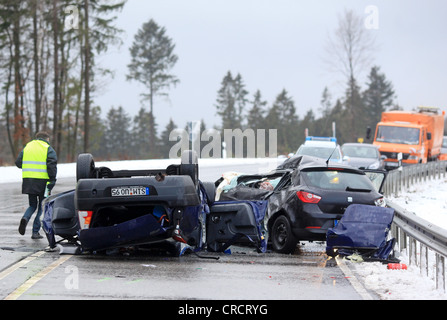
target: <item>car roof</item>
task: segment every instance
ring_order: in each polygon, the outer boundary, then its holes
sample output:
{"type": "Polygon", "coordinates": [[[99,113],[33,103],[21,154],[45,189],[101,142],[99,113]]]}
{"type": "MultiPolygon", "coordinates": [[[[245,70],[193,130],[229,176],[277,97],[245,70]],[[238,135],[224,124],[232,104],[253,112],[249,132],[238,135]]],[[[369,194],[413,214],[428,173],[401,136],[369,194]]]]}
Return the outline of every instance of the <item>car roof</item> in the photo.
{"type": "Polygon", "coordinates": [[[331,148],[338,146],[337,141],[337,139],[333,137],[325,137],[311,136],[307,136],[303,145],[301,146],[315,146],[331,148]]]}
{"type": "Polygon", "coordinates": [[[346,165],[339,163],[329,162],[328,164],[325,159],[305,155],[301,156],[297,156],[295,155],[285,161],[282,165],[278,166],[277,170],[288,169],[293,169],[304,170],[313,168],[317,169],[336,169],[345,170],[361,174],[365,174],[362,170],[346,165]]]}
{"type": "Polygon", "coordinates": [[[305,141],[305,143],[301,145],[305,147],[317,147],[330,148],[334,148],[339,146],[334,142],[326,141],[305,141]]]}

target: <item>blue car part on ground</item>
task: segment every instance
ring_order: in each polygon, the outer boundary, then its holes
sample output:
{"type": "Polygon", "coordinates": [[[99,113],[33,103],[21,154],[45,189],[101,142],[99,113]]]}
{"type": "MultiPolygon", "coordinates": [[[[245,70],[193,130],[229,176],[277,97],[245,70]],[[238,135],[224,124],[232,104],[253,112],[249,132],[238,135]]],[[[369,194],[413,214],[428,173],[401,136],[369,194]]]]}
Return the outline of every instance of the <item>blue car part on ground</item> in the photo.
{"type": "Polygon", "coordinates": [[[334,256],[336,249],[338,254],[342,256],[348,256],[356,253],[362,256],[365,261],[369,260],[374,261],[387,261],[389,258],[394,246],[395,239],[388,239],[388,237],[394,215],[394,209],[385,207],[380,207],[368,205],[352,204],[346,210],[343,216],[337,224],[337,225],[327,230],[327,243],[326,250],[328,255],[334,256]]]}

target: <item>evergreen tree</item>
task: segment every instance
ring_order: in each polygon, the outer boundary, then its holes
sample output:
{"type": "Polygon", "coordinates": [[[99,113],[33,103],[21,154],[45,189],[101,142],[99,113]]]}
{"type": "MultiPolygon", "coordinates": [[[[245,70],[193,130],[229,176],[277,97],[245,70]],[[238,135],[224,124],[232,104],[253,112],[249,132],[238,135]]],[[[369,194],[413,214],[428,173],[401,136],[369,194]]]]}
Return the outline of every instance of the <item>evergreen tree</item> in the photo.
{"type": "Polygon", "coordinates": [[[153,116],[154,102],[155,96],[167,96],[166,90],[179,82],[178,78],[170,72],[178,60],[178,56],[174,53],[175,45],[172,40],[166,34],[166,29],[159,26],[152,18],[150,21],[144,24],[135,36],[134,41],[130,49],[131,61],[128,67],[129,72],[127,76],[127,80],[135,80],[143,84],[148,91],[142,95],[144,99],[149,101],[149,111],[153,116]]]}
{"type": "Polygon", "coordinates": [[[380,121],[382,112],[383,112],[392,107],[394,103],[394,98],[395,94],[391,82],[386,80],[385,74],[380,73],[380,69],[378,66],[374,66],[371,70],[368,79],[367,88],[363,94],[365,105],[365,112],[368,126],[375,127],[376,123],[380,121]]]}
{"type": "Polygon", "coordinates": [[[267,105],[267,101],[263,101],[260,90],[257,90],[254,95],[253,101],[251,103],[252,107],[251,108],[248,112],[247,121],[247,127],[252,129],[255,130],[260,129],[264,129],[265,124],[265,120],[264,117],[266,113],[265,106],[267,105]]]}
{"type": "MultiPolygon", "coordinates": [[[[91,125],[90,136],[90,150],[94,155],[96,159],[106,158],[108,156],[108,152],[106,140],[107,137],[105,132],[106,128],[104,121],[101,117],[101,108],[98,106],[96,106],[91,109],[90,121],[91,125]]],[[[81,153],[80,145],[78,147],[77,153],[81,153]]]]}
{"type": "Polygon", "coordinates": [[[156,158],[160,156],[161,154],[159,147],[158,139],[156,135],[156,127],[155,120],[152,114],[148,111],[147,111],[142,107],[139,111],[137,116],[134,117],[133,124],[132,135],[133,139],[133,154],[139,159],[145,159],[156,158]]]}
{"type": "Polygon", "coordinates": [[[248,95],[248,91],[245,89],[245,85],[243,81],[242,76],[238,73],[234,79],[234,85],[233,83],[234,89],[235,101],[236,103],[237,119],[240,124],[240,125],[239,129],[243,127],[244,112],[245,106],[248,100],[246,97],[248,95]]]}
{"type": "Polygon", "coordinates": [[[233,79],[232,75],[230,71],[229,71],[224,77],[221,83],[221,87],[218,92],[217,104],[216,105],[217,113],[222,119],[222,129],[236,128],[241,127],[237,120],[237,115],[235,103],[235,99],[233,91],[233,79]]]}
{"type": "Polygon", "coordinates": [[[322,114],[322,117],[326,117],[330,114],[331,110],[331,102],[332,96],[327,87],[325,87],[320,101],[321,106],[320,110],[322,114]]]}
{"type": "Polygon", "coordinates": [[[172,147],[176,142],[172,141],[169,140],[169,137],[172,131],[176,129],[177,127],[173,120],[171,118],[165,129],[161,134],[160,139],[160,151],[162,158],[166,158],[165,159],[169,158],[169,152],[172,147]]]}
{"type": "Polygon", "coordinates": [[[228,71],[221,83],[221,87],[218,92],[217,104],[216,105],[217,113],[222,119],[222,129],[243,129],[243,113],[247,99],[246,97],[248,93],[245,88],[241,75],[239,73],[234,79],[230,71],[228,71]]]}
{"type": "Polygon", "coordinates": [[[333,120],[332,113],[332,96],[328,88],[325,87],[322,94],[320,102],[320,108],[319,110],[322,114],[321,118],[315,120],[313,127],[313,131],[309,134],[313,135],[314,130],[318,135],[323,136],[332,136],[332,124],[333,120]]]}
{"type": "Polygon", "coordinates": [[[292,149],[293,151],[298,144],[297,134],[299,123],[294,101],[291,97],[288,96],[288,92],[284,89],[277,97],[267,118],[270,116],[272,116],[271,120],[276,122],[274,129],[278,129],[278,153],[289,153],[292,149]],[[274,118],[279,117],[276,119],[274,118]]]}
{"type": "Polygon", "coordinates": [[[345,134],[347,140],[343,140],[343,142],[357,142],[357,139],[365,136],[366,130],[366,118],[364,103],[360,90],[360,88],[353,77],[349,82],[346,91],[344,102],[343,118],[337,125],[345,134]]]}
{"type": "Polygon", "coordinates": [[[121,106],[117,108],[112,107],[107,114],[106,122],[105,135],[105,142],[108,152],[109,158],[114,159],[129,159],[129,153],[131,145],[130,133],[128,129],[131,124],[131,118],[121,106]]]}

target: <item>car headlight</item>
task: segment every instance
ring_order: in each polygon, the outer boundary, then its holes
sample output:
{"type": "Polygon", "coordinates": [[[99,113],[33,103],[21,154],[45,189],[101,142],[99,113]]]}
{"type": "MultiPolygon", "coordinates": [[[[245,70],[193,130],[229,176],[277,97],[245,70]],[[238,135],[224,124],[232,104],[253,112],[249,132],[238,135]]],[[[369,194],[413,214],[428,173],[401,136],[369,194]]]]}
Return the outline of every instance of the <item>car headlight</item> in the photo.
{"type": "Polygon", "coordinates": [[[384,207],[386,206],[386,202],[384,198],[382,197],[380,198],[375,200],[374,202],[376,206],[384,207]]]}
{"type": "Polygon", "coordinates": [[[378,169],[380,165],[379,162],[375,162],[369,166],[368,169],[378,169]]]}

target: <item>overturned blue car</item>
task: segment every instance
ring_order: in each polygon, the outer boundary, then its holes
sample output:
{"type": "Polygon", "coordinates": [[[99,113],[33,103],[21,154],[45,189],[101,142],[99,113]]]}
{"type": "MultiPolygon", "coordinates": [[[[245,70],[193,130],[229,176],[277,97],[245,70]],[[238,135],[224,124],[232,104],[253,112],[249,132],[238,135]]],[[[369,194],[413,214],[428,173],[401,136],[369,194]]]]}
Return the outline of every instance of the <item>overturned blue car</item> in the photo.
{"type": "Polygon", "coordinates": [[[196,154],[192,151],[185,151],[182,155],[181,163],[168,166],[165,170],[124,170],[114,171],[106,167],[96,167],[91,154],[79,154],[76,166],[76,174],[77,184],[75,189],[47,198],[44,203],[43,228],[48,240],[50,248],[55,248],[58,243],[68,243],[76,246],[78,252],[97,252],[114,248],[136,247],[140,248],[169,242],[179,249],[175,244],[181,244],[194,251],[206,250],[216,252],[223,252],[232,244],[246,244],[254,246],[259,252],[266,252],[266,246],[262,225],[267,206],[266,201],[215,201],[215,183],[202,183],[198,178],[198,162],[196,154]]]}

